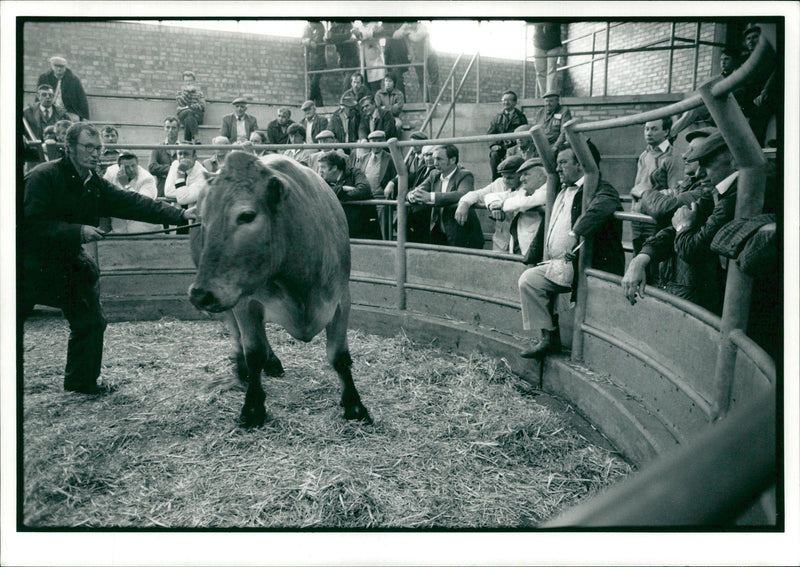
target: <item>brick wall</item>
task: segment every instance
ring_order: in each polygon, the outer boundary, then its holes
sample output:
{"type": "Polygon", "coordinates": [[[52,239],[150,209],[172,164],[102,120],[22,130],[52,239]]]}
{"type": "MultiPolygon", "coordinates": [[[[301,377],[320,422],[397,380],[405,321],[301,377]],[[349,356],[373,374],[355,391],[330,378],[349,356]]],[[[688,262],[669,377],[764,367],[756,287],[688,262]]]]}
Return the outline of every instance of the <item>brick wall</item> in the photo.
{"type": "MultiPolygon", "coordinates": [[[[48,68],[47,58],[54,54],[63,54],[90,94],[123,95],[173,98],[184,69],[192,69],[209,100],[229,100],[243,94],[252,96],[253,101],[295,105],[304,100],[303,51],[299,40],[248,34],[115,22],[27,22],[23,29],[24,44],[23,57],[25,90],[34,90],[37,76],[48,68]]],[[[612,57],[609,62],[608,96],[666,93],[668,51],[612,57]]],[[[482,57],[480,61],[481,102],[499,101],[503,91],[510,89],[523,96],[522,62],[482,57]]],[[[633,47],[669,35],[670,22],[629,23],[611,29],[610,48],[633,47]]],[[[688,49],[674,52],[672,93],[691,90],[694,50],[688,49]]],[[[589,65],[570,69],[564,95],[589,97],[589,65]]],[[[334,105],[341,91],[342,75],[332,73],[321,78],[325,104],[334,105]]],[[[461,102],[474,102],[476,98],[476,76],[478,69],[474,66],[459,97],[461,102]]],[[[407,98],[410,102],[422,101],[415,72],[413,68],[405,75],[407,98]]],[[[702,47],[699,58],[698,83],[710,73],[712,48],[702,47]]],[[[568,25],[568,35],[574,38],[603,25],[599,22],[580,22],[568,25]]],[[[444,80],[456,57],[445,53],[439,55],[440,81],[444,80]]],[[[602,95],[603,62],[595,64],[593,95],[602,95]]],[[[527,63],[525,97],[533,97],[535,77],[532,63],[527,63]]],[[[677,23],[676,34],[694,39],[695,23],[677,23]]],[[[590,37],[570,44],[570,51],[591,49],[590,37]]],[[[701,25],[701,38],[713,41],[714,23],[701,25]]],[[[459,64],[455,75],[457,85],[470,61],[466,55],[459,64]]],[[[596,49],[604,48],[605,33],[598,33],[596,49]]],[[[570,57],[570,64],[587,57],[570,57]]],[[[450,101],[449,87],[442,100],[450,101]]]]}

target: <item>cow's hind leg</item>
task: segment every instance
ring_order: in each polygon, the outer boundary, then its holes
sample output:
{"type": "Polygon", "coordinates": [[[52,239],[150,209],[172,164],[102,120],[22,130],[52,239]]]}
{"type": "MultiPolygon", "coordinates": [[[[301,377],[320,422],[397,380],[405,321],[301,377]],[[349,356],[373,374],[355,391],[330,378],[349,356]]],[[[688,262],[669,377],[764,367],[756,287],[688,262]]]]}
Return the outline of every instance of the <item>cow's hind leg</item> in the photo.
{"type": "Polygon", "coordinates": [[[341,379],[343,390],[340,404],[344,409],[344,418],[350,420],[358,420],[368,423],[372,423],[372,419],[361,401],[353,380],[351,371],[352,361],[347,342],[347,327],[350,307],[349,294],[348,293],[339,305],[333,318],[326,328],[327,342],[326,346],[327,356],[329,361],[341,379]]]}
{"type": "Polygon", "coordinates": [[[247,382],[247,388],[244,405],[241,411],[239,422],[242,427],[260,427],[266,422],[267,416],[264,404],[265,396],[261,381],[261,371],[265,366],[268,357],[267,353],[271,351],[265,333],[263,318],[263,307],[256,301],[246,301],[236,306],[233,310],[241,341],[243,365],[237,364],[240,377],[244,374],[247,382]]]}

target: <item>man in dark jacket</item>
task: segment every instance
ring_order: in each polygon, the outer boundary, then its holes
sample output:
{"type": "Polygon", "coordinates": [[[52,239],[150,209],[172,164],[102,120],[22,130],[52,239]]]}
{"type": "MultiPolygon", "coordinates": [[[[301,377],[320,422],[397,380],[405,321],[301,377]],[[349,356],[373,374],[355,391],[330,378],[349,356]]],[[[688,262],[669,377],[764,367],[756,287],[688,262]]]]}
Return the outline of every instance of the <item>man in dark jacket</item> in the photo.
{"type": "Polygon", "coordinates": [[[252,133],[260,128],[258,126],[257,118],[247,113],[247,100],[243,97],[238,97],[230,103],[234,106],[235,111],[223,117],[219,135],[225,137],[234,142],[243,142],[249,140],[252,133]]]}
{"type": "MultiPolygon", "coordinates": [[[[621,223],[613,217],[614,212],[622,210],[619,194],[610,184],[600,179],[587,211],[582,211],[583,189],[583,170],[571,148],[560,151],[557,157],[557,170],[562,187],[555,199],[549,225],[545,228],[544,251],[545,262],[524,271],[518,281],[522,307],[523,327],[527,332],[541,330],[541,338],[520,354],[524,358],[538,358],[560,349],[560,337],[554,311],[556,295],[563,293],[575,292],[577,288],[578,272],[577,265],[578,259],[577,246],[581,237],[593,237],[592,267],[622,276],[624,265],[624,254],[621,242],[622,232],[621,223]]],[[[599,155],[595,155],[595,160],[599,162],[599,155]]]]}
{"type": "MultiPolygon", "coordinates": [[[[364,175],[360,170],[347,167],[345,158],[335,151],[329,151],[319,159],[318,164],[320,174],[330,186],[341,202],[371,199],[372,195],[369,183],[364,175]]],[[[350,238],[381,239],[381,234],[377,211],[374,205],[344,205],[344,211],[347,218],[350,238]]]]}
{"type": "MultiPolygon", "coordinates": [[[[513,132],[520,126],[528,123],[527,117],[520,109],[516,108],[517,100],[517,96],[515,92],[509,90],[503,93],[501,101],[503,106],[503,111],[496,115],[493,119],[487,132],[488,135],[507,133],[513,132]]],[[[501,141],[491,142],[489,158],[492,178],[492,182],[500,176],[496,169],[499,163],[505,159],[507,150],[515,144],[515,140],[499,140],[501,141]]]]}
{"type": "MultiPolygon", "coordinates": [[[[171,166],[172,162],[177,159],[177,150],[162,149],[160,148],[152,150],[148,168],[149,173],[155,177],[157,183],[158,197],[163,197],[166,178],[171,166]]],[[[178,145],[179,123],[178,118],[174,116],[169,116],[164,119],[164,129],[167,136],[161,145],[178,145]]]]}
{"type": "MultiPolygon", "coordinates": [[[[346,92],[341,96],[339,109],[328,118],[328,125],[327,129],[333,132],[337,141],[341,143],[350,143],[358,141],[358,134],[360,115],[357,106],[357,102],[349,92],[346,92]]],[[[347,149],[346,153],[351,153],[347,149]]]]}
{"type": "Polygon", "coordinates": [[[294,123],[291,119],[291,109],[282,106],[278,111],[278,117],[270,122],[267,127],[267,134],[270,144],[288,144],[289,142],[288,128],[294,123]]]}
{"type": "Polygon", "coordinates": [[[90,119],[88,101],[80,80],[67,66],[67,61],[61,57],[55,56],[50,58],[51,70],[39,76],[37,85],[47,84],[51,85],[54,91],[54,103],[57,108],[63,110],[73,122],[90,119]]]}
{"type": "Polygon", "coordinates": [[[67,156],[59,160],[40,165],[26,176],[24,191],[24,214],[20,232],[22,244],[20,294],[20,314],[23,318],[37,303],[60,308],[69,322],[70,330],[64,384],[66,390],[89,394],[101,394],[109,391],[107,386],[97,384],[102,362],[103,337],[106,321],[99,299],[99,267],[82,249],[82,244],[101,240],[105,234],[97,228],[100,216],[115,217],[145,222],[176,224],[189,218],[184,211],[133,192],[116,188],[95,173],[102,144],[97,130],[89,124],[77,123],[70,128],[67,135],[67,156]]]}
{"type": "Polygon", "coordinates": [[[462,225],[454,218],[459,200],[466,194],[474,189],[474,175],[458,164],[459,152],[456,146],[447,144],[436,148],[433,153],[434,169],[422,183],[408,194],[407,199],[411,206],[410,216],[418,214],[420,210],[430,209],[430,243],[444,245],[480,249],[484,248],[484,240],[481,226],[474,209],[470,209],[466,222],[462,225]]]}
{"type": "Polygon", "coordinates": [[[361,109],[361,115],[359,125],[359,139],[367,139],[370,133],[377,130],[383,131],[388,139],[394,138],[398,137],[396,123],[393,116],[390,111],[378,108],[375,104],[373,98],[369,96],[365,96],[358,102],[361,109]]]}

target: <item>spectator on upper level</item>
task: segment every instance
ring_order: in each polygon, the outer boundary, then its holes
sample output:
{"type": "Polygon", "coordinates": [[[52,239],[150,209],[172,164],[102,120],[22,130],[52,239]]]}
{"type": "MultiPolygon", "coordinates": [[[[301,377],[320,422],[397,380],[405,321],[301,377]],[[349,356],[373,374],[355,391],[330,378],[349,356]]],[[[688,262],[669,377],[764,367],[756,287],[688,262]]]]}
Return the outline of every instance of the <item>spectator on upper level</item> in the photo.
{"type": "Polygon", "coordinates": [[[395,125],[399,131],[402,127],[402,121],[400,117],[405,101],[405,97],[399,89],[395,88],[396,76],[394,73],[389,73],[384,78],[384,87],[375,94],[375,104],[378,108],[390,111],[395,118],[395,125]]]}
{"type": "Polygon", "coordinates": [[[108,148],[107,145],[117,145],[119,136],[118,131],[114,126],[108,126],[101,128],[101,140],[103,144],[103,148],[99,157],[98,164],[98,174],[102,176],[109,166],[116,164],[121,151],[117,149],[108,148]]]}
{"type": "MultiPolygon", "coordinates": [[[[225,157],[229,151],[227,148],[221,148],[214,151],[214,154],[209,158],[202,162],[204,168],[210,173],[214,173],[218,172],[224,162],[225,157]]],[[[212,139],[212,144],[221,146],[230,145],[230,141],[227,137],[221,136],[217,136],[212,139]]]]}
{"type": "Polygon", "coordinates": [[[364,63],[366,70],[366,79],[369,90],[373,95],[381,88],[383,80],[387,72],[385,64],[384,52],[379,39],[381,31],[381,22],[372,21],[363,23],[360,33],[364,54],[364,63]]]}
{"type": "MultiPolygon", "coordinates": [[[[343,94],[340,100],[339,108],[328,119],[327,129],[333,132],[337,141],[341,143],[348,143],[358,141],[358,133],[360,117],[357,104],[357,100],[353,98],[352,92],[348,91],[343,94]]],[[[345,153],[349,153],[348,149],[345,153]]]]}
{"type": "Polygon", "coordinates": [[[327,119],[317,113],[316,105],[313,101],[307,100],[302,104],[301,109],[304,114],[304,118],[300,120],[300,125],[305,129],[305,138],[309,143],[313,143],[315,140],[318,133],[327,128],[327,119]]]}
{"type": "Polygon", "coordinates": [[[370,133],[378,130],[383,131],[388,139],[397,138],[397,132],[395,120],[390,111],[378,108],[371,97],[367,96],[362,98],[359,102],[361,113],[359,129],[359,139],[366,139],[370,133]]]}
{"type": "MultiPolygon", "coordinates": [[[[349,89],[353,69],[360,67],[359,47],[357,42],[354,37],[354,28],[352,22],[331,22],[327,32],[324,37],[326,42],[335,46],[338,57],[338,67],[351,70],[344,73],[343,90],[349,89]]],[[[354,100],[358,100],[363,96],[367,94],[365,91],[363,94],[358,93],[354,100]]]]}
{"type": "Polygon", "coordinates": [[[175,198],[178,204],[186,208],[190,207],[196,203],[202,190],[206,185],[205,173],[207,172],[201,163],[197,161],[196,150],[192,144],[180,144],[188,147],[177,150],[177,159],[171,164],[166,180],[164,192],[166,197],[175,198]]]}
{"type": "MultiPolygon", "coordinates": [[[[671,117],[645,122],[644,137],[647,146],[638,159],[636,177],[630,193],[632,199],[631,212],[641,212],[641,196],[647,190],[653,188],[653,175],[660,175],[666,178],[666,187],[676,187],[683,174],[683,164],[681,158],[673,151],[673,147],[667,137],[671,129],[672,123],[671,117]]],[[[634,254],[638,254],[645,240],[655,233],[655,226],[637,221],[632,221],[632,230],[634,254]]]]}
{"type": "Polygon", "coordinates": [[[566,134],[563,127],[572,117],[570,109],[560,104],[560,97],[557,91],[548,91],[543,95],[545,105],[537,110],[533,122],[533,126],[539,125],[543,126],[544,133],[554,153],[558,151],[566,141],[566,134]]]}
{"type": "Polygon", "coordinates": [[[237,142],[249,140],[253,131],[258,130],[257,118],[247,113],[247,100],[241,96],[233,100],[231,104],[234,106],[234,112],[226,115],[223,118],[219,133],[220,136],[224,136],[233,142],[237,142]]]}
{"type": "Polygon", "coordinates": [[[548,92],[561,93],[560,73],[557,69],[564,54],[564,47],[561,40],[561,24],[557,22],[538,22],[533,25],[533,52],[537,86],[537,92],[541,95],[548,92]]]}
{"type": "MultiPolygon", "coordinates": [[[[173,149],[164,149],[158,148],[152,150],[148,168],[149,173],[155,177],[157,182],[158,198],[164,197],[164,188],[167,175],[170,169],[171,164],[177,159],[177,151],[173,149]]],[[[164,130],[166,134],[166,139],[159,145],[178,145],[179,122],[176,116],[169,116],[164,119],[164,130]]]]}
{"type": "MultiPolygon", "coordinates": [[[[504,109],[494,117],[487,132],[488,135],[496,134],[500,134],[513,132],[519,126],[528,123],[527,117],[520,109],[516,108],[517,100],[517,96],[515,92],[509,90],[503,93],[501,100],[504,109]]],[[[514,140],[501,140],[499,141],[491,142],[489,158],[491,171],[492,181],[496,180],[500,176],[496,168],[502,160],[505,159],[507,150],[514,145],[514,140]]]]}
{"type": "MultiPolygon", "coordinates": [[[[518,139],[514,145],[507,150],[506,157],[517,156],[521,156],[524,161],[538,157],[538,153],[531,137],[532,136],[525,136],[518,139]]],[[[515,133],[526,132],[530,132],[532,126],[528,124],[524,124],[517,127],[514,131],[515,133]]]]}
{"type": "Polygon", "coordinates": [[[399,22],[382,22],[379,35],[384,38],[384,56],[385,64],[389,66],[386,73],[395,75],[395,83],[394,87],[405,96],[405,90],[404,75],[409,69],[407,66],[410,61],[409,58],[408,48],[400,31],[402,24],[399,22]]]}
{"type": "MultiPolygon", "coordinates": [[[[752,78],[743,87],[741,93],[735,93],[744,113],[748,119],[752,130],[760,144],[765,146],[768,124],[776,113],[779,96],[778,78],[775,70],[763,70],[759,69],[752,78]],[[739,94],[743,100],[739,101],[739,94]]],[[[749,58],[759,41],[762,29],[757,24],[749,23],[744,30],[744,59],[749,58]]]]}
{"type": "MultiPolygon", "coordinates": [[[[610,184],[600,179],[588,208],[583,210],[583,194],[584,172],[572,148],[567,148],[559,151],[556,162],[561,188],[556,197],[548,225],[545,229],[543,263],[528,269],[521,275],[518,282],[522,308],[523,329],[533,332],[541,331],[541,339],[532,341],[530,346],[521,353],[522,358],[538,358],[560,350],[560,337],[555,310],[555,299],[558,294],[576,291],[578,272],[577,265],[579,254],[577,247],[581,237],[593,237],[591,267],[621,275],[624,267],[624,256],[621,240],[621,223],[613,217],[614,212],[622,210],[619,194],[610,184]]],[[[599,163],[599,154],[594,148],[593,155],[599,163]]]]}
{"type": "Polygon", "coordinates": [[[38,78],[37,85],[48,84],[54,89],[54,106],[66,114],[68,118],[73,122],[90,119],[88,101],[83,87],[79,78],[68,68],[66,58],[55,56],[49,59],[51,70],[42,74],[38,78]]]}
{"type": "Polygon", "coordinates": [[[38,101],[31,104],[23,110],[23,116],[30,128],[35,138],[42,141],[44,130],[47,126],[54,125],[60,120],[67,118],[66,113],[62,110],[57,108],[54,103],[54,90],[49,84],[43,83],[37,87],[37,95],[38,101]]]}
{"type": "Polygon", "coordinates": [[[203,123],[204,114],[206,101],[202,92],[195,82],[196,78],[193,71],[183,71],[183,84],[176,97],[177,103],[177,116],[184,128],[184,140],[191,141],[198,139],[199,125],[203,123]]]}
{"type": "MultiPolygon", "coordinates": [[[[325,34],[325,28],[323,23],[319,21],[309,21],[303,32],[302,39],[302,44],[306,47],[307,60],[306,62],[308,71],[320,71],[326,69],[325,46],[324,40],[325,34]]],[[[323,106],[322,94],[319,86],[321,77],[320,73],[310,73],[308,76],[309,89],[308,98],[314,102],[317,106],[323,106]]]]}
{"type": "Polygon", "coordinates": [[[455,213],[455,220],[462,225],[467,222],[469,212],[474,205],[481,204],[489,208],[489,215],[494,221],[494,230],[492,238],[493,250],[500,251],[508,251],[510,236],[510,219],[502,212],[502,200],[488,201],[489,194],[509,193],[519,188],[520,184],[520,178],[517,171],[524,162],[523,158],[519,156],[513,156],[507,158],[499,164],[498,169],[501,177],[481,189],[470,191],[460,198],[455,213]]]}
{"type": "Polygon", "coordinates": [[[284,107],[278,109],[277,118],[268,123],[267,130],[267,134],[269,139],[269,143],[274,144],[285,144],[289,142],[288,127],[294,123],[291,119],[291,109],[284,107]]]}
{"type": "MultiPolygon", "coordinates": [[[[139,165],[137,155],[124,149],[118,156],[117,163],[110,165],[106,170],[103,176],[106,181],[119,188],[137,193],[153,199],[157,198],[157,188],[155,178],[139,165]]],[[[115,233],[127,233],[159,230],[162,225],[111,217],[111,231],[115,233]]]]}
{"type": "Polygon", "coordinates": [[[428,89],[424,94],[424,102],[433,102],[439,91],[439,71],[437,55],[430,45],[428,30],[422,22],[404,22],[392,36],[397,39],[402,38],[406,41],[411,62],[417,64],[422,63],[426,66],[424,71],[421,67],[415,67],[420,92],[424,92],[424,81],[425,71],[427,71],[428,89]]]}
{"type": "Polygon", "coordinates": [[[408,194],[407,201],[413,205],[412,209],[427,208],[431,211],[430,220],[430,243],[479,249],[484,248],[484,239],[480,223],[474,210],[470,209],[465,224],[460,224],[455,218],[455,213],[459,199],[474,188],[474,175],[459,164],[459,152],[456,146],[448,144],[436,148],[433,155],[434,169],[426,179],[408,194]]]}
{"type": "Polygon", "coordinates": [[[636,302],[636,293],[641,291],[635,283],[649,272],[652,276],[652,284],[672,294],[695,303],[718,315],[721,309],[720,296],[719,265],[710,259],[696,263],[687,263],[677,256],[674,249],[674,229],[671,224],[672,217],[679,208],[696,202],[706,193],[710,194],[715,188],[708,179],[705,171],[692,156],[702,145],[705,139],[717,130],[710,127],[689,132],[686,136],[689,146],[683,156],[685,177],[676,187],[665,190],[649,189],[644,192],[641,199],[641,211],[657,220],[657,232],[643,243],[641,252],[632,259],[622,280],[622,288],[633,306],[636,302]]]}
{"type": "Polygon", "coordinates": [[[364,84],[364,80],[362,74],[359,72],[355,72],[349,75],[349,88],[343,92],[342,97],[348,96],[358,103],[364,96],[369,96],[369,91],[364,84]]]}
{"type": "Polygon", "coordinates": [[[350,238],[381,239],[381,234],[376,211],[374,205],[346,205],[347,201],[363,200],[370,199],[371,193],[369,184],[363,173],[359,169],[347,167],[345,158],[333,151],[325,153],[319,160],[320,175],[328,184],[343,204],[344,211],[347,218],[350,238]]]}
{"type": "MultiPolygon", "coordinates": [[[[284,151],[283,155],[293,159],[304,165],[309,166],[309,159],[314,152],[304,148],[292,148],[284,151]]],[[[302,144],[306,143],[306,130],[300,123],[294,123],[289,127],[288,132],[290,140],[290,144],[302,144]]]]}

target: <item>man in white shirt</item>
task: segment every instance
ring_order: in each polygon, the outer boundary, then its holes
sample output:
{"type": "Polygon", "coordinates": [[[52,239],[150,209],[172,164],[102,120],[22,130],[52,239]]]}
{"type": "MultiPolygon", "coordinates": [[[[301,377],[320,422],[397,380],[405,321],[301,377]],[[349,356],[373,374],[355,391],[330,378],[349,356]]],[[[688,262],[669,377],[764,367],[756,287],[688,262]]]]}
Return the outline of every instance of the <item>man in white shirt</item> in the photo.
{"type": "Polygon", "coordinates": [[[476,204],[481,203],[489,209],[489,215],[496,222],[492,238],[494,251],[508,251],[509,247],[511,217],[506,217],[502,209],[502,199],[491,199],[489,195],[509,194],[519,188],[520,182],[518,170],[525,160],[520,156],[512,156],[502,161],[497,167],[500,177],[481,189],[470,191],[460,198],[455,213],[455,220],[462,226],[466,223],[470,208],[476,204]],[[491,201],[492,207],[488,206],[491,201]]]}
{"type": "MultiPolygon", "coordinates": [[[[119,153],[117,164],[109,165],[104,175],[104,179],[120,189],[132,191],[152,199],[157,199],[157,187],[155,178],[146,170],[138,164],[138,157],[131,152],[124,150],[119,153]]],[[[123,219],[111,217],[111,230],[115,233],[126,233],[151,231],[161,229],[161,225],[123,219]]]]}
{"type": "MultiPolygon", "coordinates": [[[[197,161],[195,149],[191,147],[184,149],[178,149],[177,158],[171,165],[166,180],[164,192],[166,197],[175,198],[178,204],[186,208],[196,203],[202,190],[206,184],[205,176],[206,170],[201,163],[197,161]]],[[[185,144],[189,147],[193,144],[185,144]]]]}
{"type": "Polygon", "coordinates": [[[510,235],[507,252],[520,254],[525,257],[524,263],[538,263],[541,259],[541,255],[543,231],[544,209],[546,202],[546,175],[539,158],[533,158],[525,161],[518,170],[521,186],[514,191],[487,195],[486,202],[487,207],[492,210],[500,206],[510,224],[509,231],[510,235]],[[535,244],[535,248],[531,250],[531,244],[535,244]]]}

